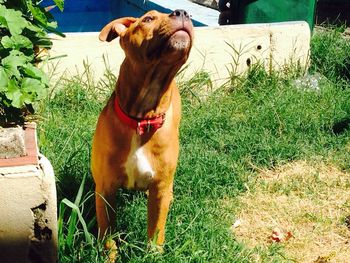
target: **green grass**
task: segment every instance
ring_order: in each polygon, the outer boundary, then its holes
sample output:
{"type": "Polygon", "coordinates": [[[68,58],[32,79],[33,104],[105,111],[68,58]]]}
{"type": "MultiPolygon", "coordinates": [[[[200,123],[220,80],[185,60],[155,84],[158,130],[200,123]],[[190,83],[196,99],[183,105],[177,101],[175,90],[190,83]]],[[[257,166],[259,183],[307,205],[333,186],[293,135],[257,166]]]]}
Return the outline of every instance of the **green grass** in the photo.
{"type": "Polygon", "coordinates": [[[346,39],[341,36],[346,27],[337,27],[329,26],[324,28],[322,32],[314,35],[311,44],[311,58],[312,60],[311,71],[317,71],[329,79],[336,82],[339,84],[350,81],[350,43],[349,38],[346,39]]]}
{"type": "MultiPolygon", "coordinates": [[[[345,71],[349,74],[346,59],[350,58],[350,47],[335,29],[314,35],[312,43],[312,58],[311,73],[317,72],[323,76],[319,82],[319,90],[315,91],[304,87],[296,87],[294,72],[286,75],[276,74],[268,75],[258,67],[254,67],[247,76],[235,82],[235,87],[224,87],[214,92],[204,100],[195,95],[202,85],[208,85],[208,74],[201,72],[190,81],[180,85],[183,99],[183,114],[181,130],[181,150],[179,163],[175,179],[174,200],[167,223],[165,253],[159,254],[148,250],[146,242],[146,198],[144,193],[119,190],[117,197],[117,233],[116,238],[119,242],[119,262],[252,262],[252,254],[258,252],[262,262],[287,262],[281,245],[262,248],[249,249],[235,240],[230,230],[235,215],[227,213],[220,203],[227,198],[234,200],[247,190],[247,185],[254,180],[258,171],[263,168],[270,168],[295,160],[308,160],[328,162],[350,172],[349,136],[350,102],[350,86],[345,71]]],[[[98,115],[113,88],[113,76],[107,73],[103,83],[94,83],[87,72],[84,76],[59,81],[61,86],[40,108],[40,114],[43,118],[39,126],[40,151],[47,156],[54,166],[56,174],[60,211],[59,262],[103,262],[104,254],[102,243],[96,240],[96,226],[93,191],[94,187],[89,168],[91,141],[98,115]],[[83,220],[79,219],[78,214],[82,215],[83,220]],[[82,222],[87,225],[85,231],[82,222]],[[75,206],[67,201],[75,202],[75,206]]]]}

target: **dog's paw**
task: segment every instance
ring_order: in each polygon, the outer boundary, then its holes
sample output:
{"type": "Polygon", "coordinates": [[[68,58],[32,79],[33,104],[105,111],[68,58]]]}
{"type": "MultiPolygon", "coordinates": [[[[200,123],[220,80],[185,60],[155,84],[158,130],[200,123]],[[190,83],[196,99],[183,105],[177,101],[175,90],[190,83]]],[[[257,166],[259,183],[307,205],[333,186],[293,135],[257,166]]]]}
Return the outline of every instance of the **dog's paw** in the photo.
{"type": "Polygon", "coordinates": [[[154,254],[162,254],[164,253],[164,249],[163,245],[158,245],[153,242],[149,242],[148,245],[147,249],[149,253],[154,254]]]}
{"type": "Polygon", "coordinates": [[[105,263],[114,263],[116,260],[118,253],[118,248],[116,242],[112,239],[108,239],[105,244],[105,248],[107,255],[108,255],[106,260],[105,263]]]}

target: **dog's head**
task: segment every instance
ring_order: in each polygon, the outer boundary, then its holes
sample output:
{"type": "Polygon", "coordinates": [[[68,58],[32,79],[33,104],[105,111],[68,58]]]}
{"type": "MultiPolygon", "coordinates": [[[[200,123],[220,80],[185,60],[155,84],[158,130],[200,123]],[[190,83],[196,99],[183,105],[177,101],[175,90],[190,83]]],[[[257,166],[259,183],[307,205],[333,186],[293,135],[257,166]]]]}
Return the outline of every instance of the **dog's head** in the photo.
{"type": "Polygon", "coordinates": [[[113,21],[106,25],[100,32],[99,39],[103,41],[111,41],[120,36],[120,43],[126,55],[136,61],[143,63],[152,63],[160,61],[165,64],[177,62],[184,63],[187,59],[192,46],[193,36],[193,26],[190,18],[187,12],[183,10],[176,10],[169,14],[164,14],[153,10],[148,12],[139,18],[129,17],[120,18],[113,21]]]}

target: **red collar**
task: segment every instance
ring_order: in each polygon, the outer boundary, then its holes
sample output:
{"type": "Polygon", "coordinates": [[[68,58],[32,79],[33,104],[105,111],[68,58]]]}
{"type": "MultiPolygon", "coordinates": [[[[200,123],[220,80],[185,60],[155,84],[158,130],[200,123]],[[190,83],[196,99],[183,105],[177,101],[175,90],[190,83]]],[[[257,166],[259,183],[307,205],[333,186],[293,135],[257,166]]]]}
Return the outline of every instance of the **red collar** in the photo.
{"type": "Polygon", "coordinates": [[[136,129],[136,131],[138,135],[142,135],[146,132],[154,132],[160,128],[161,128],[164,123],[165,119],[165,113],[156,116],[151,118],[134,118],[127,115],[121,108],[118,102],[117,97],[115,97],[114,102],[114,109],[117,116],[121,121],[130,127],[134,129],[136,129]]]}

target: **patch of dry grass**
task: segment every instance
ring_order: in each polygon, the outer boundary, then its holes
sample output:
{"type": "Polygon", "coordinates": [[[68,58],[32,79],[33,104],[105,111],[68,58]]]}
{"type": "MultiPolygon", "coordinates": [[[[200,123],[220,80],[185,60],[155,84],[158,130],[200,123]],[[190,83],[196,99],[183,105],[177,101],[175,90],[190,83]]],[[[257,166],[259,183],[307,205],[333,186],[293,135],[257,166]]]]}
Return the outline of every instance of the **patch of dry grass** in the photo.
{"type": "Polygon", "coordinates": [[[236,218],[241,220],[241,224],[232,230],[236,238],[250,247],[267,247],[271,245],[271,236],[273,229],[278,228],[284,233],[291,232],[293,237],[281,243],[288,258],[297,262],[350,262],[350,174],[342,171],[334,167],[323,164],[314,165],[303,161],[299,161],[281,166],[273,170],[264,170],[260,172],[259,178],[249,191],[239,198],[239,207],[235,209],[230,200],[223,200],[224,207],[235,211],[236,218]]]}

